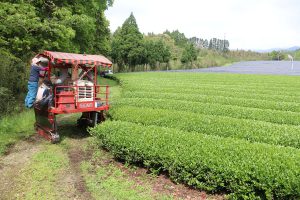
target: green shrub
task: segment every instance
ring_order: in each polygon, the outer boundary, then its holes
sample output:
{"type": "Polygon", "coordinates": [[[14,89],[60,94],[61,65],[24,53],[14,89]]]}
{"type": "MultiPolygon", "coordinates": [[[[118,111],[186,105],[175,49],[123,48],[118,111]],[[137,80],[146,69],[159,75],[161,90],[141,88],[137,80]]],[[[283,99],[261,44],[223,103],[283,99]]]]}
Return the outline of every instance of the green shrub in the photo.
{"type": "Polygon", "coordinates": [[[14,143],[20,139],[25,138],[35,133],[34,130],[34,123],[35,119],[34,114],[32,110],[27,110],[29,111],[24,111],[20,113],[14,113],[8,116],[6,116],[0,119],[0,155],[4,153],[9,145],[14,143]]]}
{"type": "Polygon", "coordinates": [[[186,89],[184,94],[178,92],[181,91],[177,88],[177,93],[172,93],[156,91],[154,92],[149,91],[133,92],[124,92],[123,95],[124,97],[143,98],[161,99],[180,100],[196,102],[208,103],[212,103],[226,105],[241,106],[245,107],[277,110],[286,111],[296,112],[300,112],[300,107],[299,103],[295,102],[291,102],[277,101],[270,99],[265,98],[261,99],[256,99],[246,98],[241,95],[239,97],[235,96],[222,96],[215,91],[215,95],[205,94],[204,89],[199,93],[195,91],[192,93],[186,93],[186,89]]]}
{"type": "Polygon", "coordinates": [[[104,147],[112,151],[117,158],[130,162],[142,164],[155,171],[167,171],[172,179],[207,191],[224,193],[235,199],[300,199],[300,133],[299,78],[290,76],[245,75],[197,73],[136,73],[134,74],[119,74],[115,76],[122,81],[122,86],[121,98],[112,103],[110,114],[114,122],[107,122],[92,130],[93,134],[97,135],[104,147]]]}
{"type": "Polygon", "coordinates": [[[126,105],[138,107],[144,107],[160,109],[177,110],[191,112],[200,114],[220,116],[225,116],[235,118],[245,119],[249,119],[268,122],[279,124],[295,125],[300,126],[300,113],[298,112],[283,111],[277,110],[268,110],[264,109],[247,107],[231,105],[226,105],[211,103],[194,102],[190,101],[179,100],[147,98],[123,98],[117,102],[117,105],[126,105]]]}
{"type": "Polygon", "coordinates": [[[260,121],[249,120],[227,117],[211,115],[206,115],[181,111],[172,110],[156,109],[143,107],[121,106],[113,107],[110,112],[114,120],[126,121],[145,125],[153,125],[178,129],[183,131],[196,132],[209,135],[216,135],[224,137],[229,137],[247,140],[253,142],[267,143],[268,144],[279,145],[292,147],[300,149],[300,127],[298,126],[281,125],[260,121]]]}
{"type": "Polygon", "coordinates": [[[11,91],[6,88],[2,87],[0,87],[0,119],[5,115],[13,111],[16,105],[15,99],[11,91]]]}
{"type": "Polygon", "coordinates": [[[0,49],[0,83],[1,87],[4,87],[10,90],[13,95],[15,95],[19,96],[20,94],[25,92],[27,84],[29,67],[23,62],[22,61],[11,54],[4,50],[0,49]]]}
{"type": "Polygon", "coordinates": [[[125,160],[130,163],[141,163],[149,168],[162,171],[167,171],[172,179],[175,181],[183,182],[191,186],[213,192],[223,192],[225,191],[238,198],[253,198],[255,197],[265,199],[300,199],[300,151],[296,149],[256,143],[252,143],[242,140],[192,133],[183,132],[175,129],[163,128],[155,126],[144,126],[126,122],[114,121],[109,121],[91,130],[92,134],[96,135],[102,142],[103,147],[109,150],[119,159],[125,160]]]}

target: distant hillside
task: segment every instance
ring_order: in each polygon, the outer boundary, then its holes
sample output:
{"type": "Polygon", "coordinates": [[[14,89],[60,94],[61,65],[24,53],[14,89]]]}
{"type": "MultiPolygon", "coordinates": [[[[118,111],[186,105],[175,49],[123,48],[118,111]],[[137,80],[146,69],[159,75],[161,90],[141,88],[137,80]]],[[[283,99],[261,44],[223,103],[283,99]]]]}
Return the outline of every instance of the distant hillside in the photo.
{"type": "Polygon", "coordinates": [[[294,47],[286,48],[274,48],[262,50],[254,50],[257,52],[266,53],[274,51],[289,51],[287,52],[295,51],[300,49],[300,46],[292,46],[294,47]]]}

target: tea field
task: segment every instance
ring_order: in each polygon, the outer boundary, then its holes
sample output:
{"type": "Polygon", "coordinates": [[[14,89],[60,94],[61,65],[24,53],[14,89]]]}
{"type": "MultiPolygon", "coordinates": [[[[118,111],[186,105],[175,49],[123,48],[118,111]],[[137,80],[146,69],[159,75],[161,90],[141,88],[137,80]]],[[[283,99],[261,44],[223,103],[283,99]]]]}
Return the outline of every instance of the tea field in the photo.
{"type": "Polygon", "coordinates": [[[112,152],[115,157],[126,162],[145,166],[151,171],[167,173],[173,181],[183,183],[198,189],[214,193],[226,194],[228,198],[249,199],[300,199],[300,83],[298,76],[251,75],[195,73],[131,73],[117,75],[122,87],[121,97],[113,103],[110,113],[112,119],[91,130],[92,134],[97,136],[101,142],[102,146],[112,152]]]}

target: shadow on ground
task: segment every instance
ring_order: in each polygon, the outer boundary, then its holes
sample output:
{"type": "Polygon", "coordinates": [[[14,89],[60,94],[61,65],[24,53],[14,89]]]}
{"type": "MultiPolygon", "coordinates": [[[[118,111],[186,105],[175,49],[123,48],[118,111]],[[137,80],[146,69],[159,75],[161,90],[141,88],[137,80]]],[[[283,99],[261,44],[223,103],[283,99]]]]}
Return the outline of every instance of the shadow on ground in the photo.
{"type": "Polygon", "coordinates": [[[60,142],[64,141],[66,138],[77,139],[81,139],[85,138],[90,137],[90,134],[88,132],[88,128],[84,127],[79,127],[77,124],[77,119],[81,116],[78,114],[71,114],[69,115],[65,115],[59,116],[57,117],[58,127],[58,132],[60,136],[60,142]]]}

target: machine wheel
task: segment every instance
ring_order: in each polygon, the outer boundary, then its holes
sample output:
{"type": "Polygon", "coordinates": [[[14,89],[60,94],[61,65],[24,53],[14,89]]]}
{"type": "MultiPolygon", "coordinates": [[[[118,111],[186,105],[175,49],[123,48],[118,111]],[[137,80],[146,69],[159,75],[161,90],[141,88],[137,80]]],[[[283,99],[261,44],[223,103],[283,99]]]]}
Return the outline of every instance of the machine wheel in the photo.
{"type": "Polygon", "coordinates": [[[85,127],[83,128],[91,127],[95,127],[97,124],[102,122],[105,121],[105,116],[103,111],[99,112],[90,112],[82,113],[82,115],[77,121],[77,125],[80,127],[85,127]]]}
{"type": "Polygon", "coordinates": [[[52,144],[57,143],[60,141],[60,136],[57,134],[52,134],[51,132],[51,143],[54,143],[52,144]]]}
{"type": "Polygon", "coordinates": [[[82,116],[77,120],[77,125],[82,128],[88,128],[86,127],[92,126],[93,122],[92,120],[92,116],[93,112],[84,112],[83,114],[82,112],[82,116]]]}
{"type": "Polygon", "coordinates": [[[58,143],[60,141],[60,137],[59,134],[55,133],[53,133],[49,130],[46,130],[40,127],[36,126],[37,133],[43,137],[48,140],[52,143],[58,143]]]}
{"type": "Polygon", "coordinates": [[[105,112],[104,111],[100,111],[102,112],[99,112],[98,119],[98,123],[104,122],[106,118],[105,112]]]}
{"type": "Polygon", "coordinates": [[[86,118],[82,118],[82,117],[78,119],[77,122],[78,127],[85,128],[87,128],[89,126],[90,120],[86,118]]]}
{"type": "Polygon", "coordinates": [[[93,120],[93,127],[100,123],[105,121],[106,118],[105,115],[104,111],[99,111],[101,112],[94,112],[92,120],[93,120]]]}

